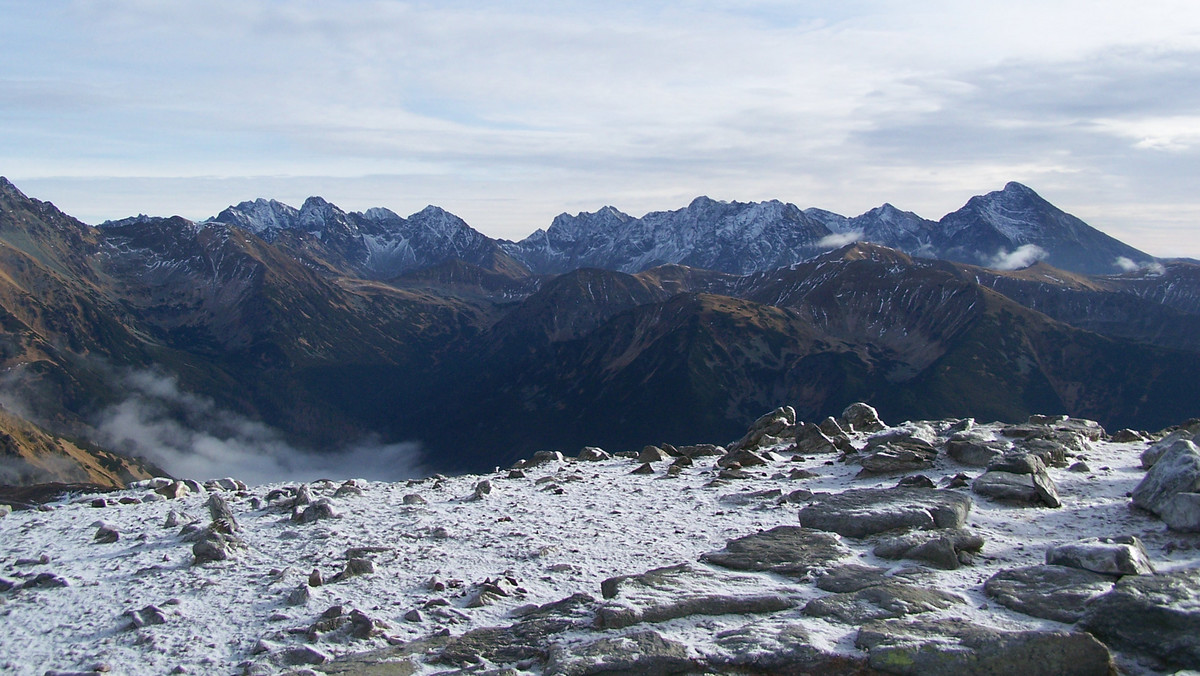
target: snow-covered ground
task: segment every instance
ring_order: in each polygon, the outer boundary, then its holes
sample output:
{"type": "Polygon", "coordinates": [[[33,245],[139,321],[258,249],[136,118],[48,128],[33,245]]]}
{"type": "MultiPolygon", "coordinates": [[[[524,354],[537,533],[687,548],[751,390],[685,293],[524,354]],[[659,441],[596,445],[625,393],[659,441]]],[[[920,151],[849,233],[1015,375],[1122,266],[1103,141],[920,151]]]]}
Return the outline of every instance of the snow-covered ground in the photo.
{"type": "MultiPolygon", "coordinates": [[[[526,477],[509,479],[507,470],[485,477],[464,476],[395,483],[357,481],[361,496],[335,482],[310,484],[314,498],[329,497],[340,517],[304,524],[267,505],[271,484],[222,493],[232,507],[247,547],[231,560],[193,565],[192,543],[180,539],[180,526],[164,526],[172,510],[207,525],[206,495],[193,494],[174,500],[92,507],[91,496],[63,500],[50,511],[22,511],[0,518],[0,578],[19,583],[43,572],[61,577],[69,586],[0,592],[0,673],[40,674],[50,670],[108,669],[117,674],[240,674],[257,649],[309,644],[303,632],[334,604],[356,609],[387,625],[382,636],[363,640],[317,641],[312,647],[331,657],[424,637],[446,629],[456,635],[473,628],[511,624],[516,607],[557,601],[579,591],[598,597],[604,579],[686,562],[706,570],[698,558],[736,538],[781,525],[797,525],[799,505],[750,495],[764,490],[834,492],[850,488],[894,486],[899,476],[855,478],[860,468],[825,455],[794,462],[789,458],[749,471],[754,477],[708,487],[717,472],[714,456],[701,458],[675,478],[663,477],[669,461],[656,463],[654,475],[630,474],[639,465],[630,459],[554,462],[525,470],[526,477]],[[374,572],[311,588],[307,604],[289,606],[287,597],[318,570],[327,581],[346,566],[346,550],[357,547],[387,548],[372,554],[374,572]],[[478,608],[465,607],[481,582],[504,576],[510,595],[478,608]],[[132,629],[128,612],[152,605],[163,611],[165,622],[132,629]],[[94,543],[99,521],[120,532],[116,543],[94,543]],[[481,499],[471,499],[475,486],[486,477],[493,490],[481,499]],[[427,611],[426,602],[439,596],[450,602],[437,613],[427,611]],[[797,467],[813,471],[817,478],[794,480],[787,477],[797,467]],[[419,494],[427,504],[404,504],[405,495],[419,494]],[[433,577],[447,585],[445,591],[430,590],[433,577]],[[421,609],[419,622],[404,619],[413,609],[421,609]]],[[[1200,564],[1199,536],[1170,532],[1154,516],[1130,509],[1128,495],[1145,474],[1138,462],[1145,443],[1092,442],[1085,456],[1091,473],[1049,469],[1064,505],[1058,509],[1007,506],[976,496],[968,525],[987,541],[975,565],[936,573],[936,587],[962,595],[969,603],[933,615],[963,617],[1000,628],[1068,627],[1005,610],[985,597],[981,584],[1000,569],[1043,563],[1046,546],[1093,536],[1139,535],[1159,571],[1200,564]]],[[[720,616],[674,620],[656,628],[699,649],[719,631],[747,625],[747,617],[720,616]]],[[[803,616],[798,609],[778,616],[803,624],[819,647],[854,653],[855,627],[803,616]]],[[[741,584],[800,601],[826,594],[812,585],[768,573],[739,573],[741,584]]],[[[926,474],[936,481],[964,471],[974,477],[983,470],[961,466],[943,454],[926,474]]],[[[869,546],[846,539],[863,564],[895,568],[899,563],[875,558],[869,546]]],[[[146,496],[145,488],[104,495],[109,502],[146,496]]],[[[419,664],[426,674],[446,668],[419,664]]]]}

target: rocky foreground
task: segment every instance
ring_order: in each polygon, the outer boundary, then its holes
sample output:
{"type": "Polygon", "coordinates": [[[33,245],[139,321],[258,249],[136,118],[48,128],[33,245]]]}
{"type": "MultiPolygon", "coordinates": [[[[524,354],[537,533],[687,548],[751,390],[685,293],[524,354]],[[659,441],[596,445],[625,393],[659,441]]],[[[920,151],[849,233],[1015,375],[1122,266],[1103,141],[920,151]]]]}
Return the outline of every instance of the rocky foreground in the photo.
{"type": "Polygon", "coordinates": [[[1164,673],[1200,667],[1200,455],[1192,440],[1200,424],[1148,435],[1123,430],[1111,436],[1090,421],[1035,416],[1026,425],[976,424],[969,419],[884,425],[869,406],[854,405],[838,420],[799,424],[786,406],[760,419],[744,438],[728,446],[647,447],[637,454],[586,448],[575,459],[547,451],[491,476],[436,477],[404,483],[336,482],[248,487],[232,479],[201,483],[158,479],[104,495],[70,495],[49,507],[8,513],[0,522],[0,667],[10,673],[247,674],[608,673],[1055,674],[1164,673]]]}

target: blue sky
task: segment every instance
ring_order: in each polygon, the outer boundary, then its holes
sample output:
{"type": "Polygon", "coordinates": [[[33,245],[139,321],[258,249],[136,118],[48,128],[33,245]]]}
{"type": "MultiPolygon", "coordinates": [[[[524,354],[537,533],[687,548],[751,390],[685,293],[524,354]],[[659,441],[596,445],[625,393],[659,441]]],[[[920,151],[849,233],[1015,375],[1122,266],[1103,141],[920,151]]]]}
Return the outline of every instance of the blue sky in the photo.
{"type": "Polygon", "coordinates": [[[1016,179],[1099,228],[1157,256],[1200,255],[1200,3],[1024,0],[785,2],[430,2],[265,0],[0,2],[0,175],[89,223],[143,213],[204,218],[233,203],[262,196],[297,205],[314,193],[351,210],[384,205],[404,215],[437,203],[492,237],[521,238],[562,212],[593,211],[609,203],[631,214],[683,207],[700,193],[724,200],[779,200],[856,215],[886,201],[936,220],[970,198],[1016,179]]]}

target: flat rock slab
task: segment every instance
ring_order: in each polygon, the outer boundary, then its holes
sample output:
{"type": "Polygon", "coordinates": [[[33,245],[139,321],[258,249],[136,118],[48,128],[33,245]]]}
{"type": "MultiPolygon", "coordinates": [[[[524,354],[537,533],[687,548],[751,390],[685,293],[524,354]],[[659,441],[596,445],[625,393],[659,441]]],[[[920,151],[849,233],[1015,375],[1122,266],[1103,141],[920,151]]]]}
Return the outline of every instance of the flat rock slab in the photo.
{"type": "Polygon", "coordinates": [[[1000,571],[989,579],[984,586],[985,593],[1001,605],[1012,610],[1029,616],[1071,624],[1076,622],[1083,616],[1086,602],[1112,589],[1114,577],[1076,568],[1053,565],[1038,565],[1000,571]]]}
{"type": "Polygon", "coordinates": [[[848,556],[852,553],[838,538],[826,532],[795,526],[780,526],[772,529],[729,541],[724,549],[702,555],[700,560],[730,569],[752,571],[767,571],[801,579],[814,569],[826,567],[848,556]]]}
{"type": "Polygon", "coordinates": [[[914,583],[929,579],[933,576],[934,572],[918,567],[904,569],[894,572],[889,569],[857,564],[846,564],[828,569],[822,572],[815,583],[818,588],[828,592],[841,593],[855,592],[868,587],[894,581],[914,583]]]}
{"type": "Polygon", "coordinates": [[[590,623],[595,600],[587,594],[576,594],[560,601],[544,605],[525,615],[518,622],[506,627],[487,627],[475,629],[448,639],[433,661],[463,667],[477,664],[481,658],[497,663],[508,663],[531,659],[546,660],[548,639],[553,636],[569,630],[587,627],[590,623]]]}
{"type": "Polygon", "coordinates": [[[972,504],[970,496],[949,490],[907,487],[886,489],[853,489],[834,494],[817,496],[814,502],[799,510],[800,525],[812,529],[834,532],[847,537],[861,538],[897,529],[915,529],[960,528],[964,526],[972,504]]]}
{"type": "Polygon", "coordinates": [[[1044,471],[1037,473],[1020,473],[991,469],[976,479],[972,484],[972,491],[994,500],[1024,506],[1045,506],[1057,508],[1062,505],[1052,480],[1044,471]]]}
{"type": "Polygon", "coordinates": [[[1144,575],[1153,574],[1155,570],[1144,546],[1140,539],[1135,536],[1124,536],[1113,538],[1091,538],[1048,548],[1046,552],[1046,564],[1072,567],[1099,573],[1115,575],[1144,575]]]}
{"type": "Polygon", "coordinates": [[[802,611],[805,615],[823,618],[847,624],[859,624],[871,620],[889,619],[945,609],[966,602],[961,597],[937,589],[920,587],[893,581],[864,588],[856,592],[832,595],[815,599],[809,602],[802,611]]]}
{"type": "Polygon", "coordinates": [[[965,674],[1018,674],[1022,676],[1108,676],[1116,673],[1109,650],[1092,636],[1082,632],[1050,631],[1004,631],[972,624],[959,619],[877,621],[864,624],[856,638],[856,646],[868,652],[868,665],[881,672],[906,676],[959,676],[965,674]]]}
{"type": "Polygon", "coordinates": [[[1116,649],[1146,654],[1159,659],[1174,667],[1200,670],[1200,569],[1189,569],[1165,574],[1125,577],[1118,581],[1112,590],[1096,598],[1089,604],[1079,625],[1116,649]]]}
{"type": "Polygon", "coordinates": [[[931,467],[938,456],[936,450],[911,443],[901,442],[887,443],[865,456],[859,461],[866,475],[917,471],[931,467]]]}
{"type": "Polygon", "coordinates": [[[654,676],[691,672],[697,667],[688,656],[688,649],[684,644],[664,638],[655,631],[643,631],[621,636],[603,638],[589,642],[575,643],[556,643],[550,646],[545,673],[554,676],[588,676],[598,674],[643,674],[654,676]]]}
{"type": "Polygon", "coordinates": [[[953,570],[971,562],[976,554],[982,549],[985,541],[982,537],[967,529],[940,529],[931,531],[918,531],[884,539],[875,546],[873,553],[877,556],[887,559],[907,559],[920,561],[945,570],[953,570]]]}
{"type": "Polygon", "coordinates": [[[601,605],[596,612],[594,623],[596,627],[606,629],[622,628],[643,622],[663,622],[678,618],[699,615],[756,614],[779,612],[795,606],[786,590],[763,590],[760,580],[744,576],[718,573],[682,564],[652,570],[642,574],[611,578],[602,582],[602,592],[605,598],[615,600],[601,605]]]}
{"type": "Polygon", "coordinates": [[[707,667],[720,673],[746,673],[848,675],[863,674],[866,670],[866,660],[860,657],[827,653],[813,646],[806,630],[793,620],[778,622],[765,621],[753,623],[739,628],[718,633],[713,640],[718,650],[705,654],[707,667]]]}

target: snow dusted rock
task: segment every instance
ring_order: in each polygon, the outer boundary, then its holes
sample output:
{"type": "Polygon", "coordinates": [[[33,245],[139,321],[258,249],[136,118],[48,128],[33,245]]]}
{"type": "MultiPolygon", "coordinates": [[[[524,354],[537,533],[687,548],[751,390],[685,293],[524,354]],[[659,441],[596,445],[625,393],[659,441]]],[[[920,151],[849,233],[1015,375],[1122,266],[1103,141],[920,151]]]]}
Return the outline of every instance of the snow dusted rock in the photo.
{"type": "Polygon", "coordinates": [[[964,604],[965,600],[957,595],[931,588],[925,588],[890,580],[881,584],[869,586],[854,592],[827,596],[811,600],[803,609],[804,615],[829,619],[846,624],[859,624],[871,620],[889,619],[945,609],[958,604],[964,604]]]}
{"type": "Polygon", "coordinates": [[[782,588],[771,593],[763,593],[755,579],[707,571],[688,564],[681,564],[652,570],[642,574],[621,576],[605,580],[601,587],[605,599],[617,599],[603,604],[596,610],[595,627],[605,629],[618,629],[644,622],[656,623],[696,615],[757,614],[778,612],[796,605],[782,588]],[[754,591],[750,593],[733,594],[709,593],[698,590],[736,588],[740,586],[754,591]]]}
{"type": "Polygon", "coordinates": [[[670,459],[671,457],[667,452],[657,446],[647,445],[641,451],[635,460],[640,463],[652,463],[670,459]]]}
{"type": "Polygon", "coordinates": [[[126,611],[125,615],[130,619],[130,629],[135,629],[150,625],[164,624],[166,621],[166,617],[163,611],[155,605],[148,605],[139,610],[132,610],[126,611]]]}
{"type": "Polygon", "coordinates": [[[117,542],[120,538],[120,532],[111,526],[106,524],[102,524],[98,528],[92,541],[97,544],[109,544],[117,542]]]}
{"type": "Polygon", "coordinates": [[[926,444],[921,444],[904,441],[897,441],[884,444],[861,458],[860,463],[863,469],[864,475],[868,475],[917,471],[930,467],[937,458],[937,451],[926,444]]]}
{"type": "Polygon", "coordinates": [[[1200,593],[1200,569],[1193,568],[1164,574],[1125,577],[1118,581],[1113,589],[1090,602],[1078,625],[1116,649],[1146,654],[1158,659],[1175,668],[1200,669],[1200,608],[1197,603],[1200,593]]]}
{"type": "Polygon", "coordinates": [[[1141,455],[1140,458],[1142,468],[1149,470],[1162,456],[1171,446],[1180,441],[1194,441],[1194,436],[1189,429],[1181,429],[1173,432],[1146,448],[1141,455]]]}
{"type": "Polygon", "coordinates": [[[726,451],[723,447],[712,444],[699,444],[694,445],[678,447],[678,451],[683,456],[695,459],[700,457],[719,456],[723,455],[726,451]]]}
{"type": "Polygon", "coordinates": [[[406,494],[402,499],[402,504],[409,505],[425,505],[429,503],[419,494],[406,494]]]}
{"type": "Polygon", "coordinates": [[[706,654],[707,665],[722,674],[726,668],[735,673],[822,674],[852,674],[865,672],[865,659],[826,653],[814,647],[810,636],[803,626],[795,622],[763,620],[735,629],[717,633],[714,643],[717,649],[706,654]]]}
{"type": "Polygon", "coordinates": [[[179,499],[192,492],[183,481],[174,481],[166,485],[154,489],[156,493],[168,499],[174,500],[179,499]]]}
{"type": "Polygon", "coordinates": [[[340,515],[333,506],[332,502],[326,498],[322,498],[308,505],[302,510],[298,510],[292,514],[292,522],[307,524],[322,520],[340,518],[340,515]]]}
{"type": "Polygon", "coordinates": [[[583,448],[577,456],[577,460],[595,462],[611,459],[612,455],[597,447],[588,446],[583,448]]]}
{"type": "Polygon", "coordinates": [[[638,475],[649,475],[654,474],[654,469],[650,463],[643,463],[629,473],[631,474],[638,475]]]}
{"type": "Polygon", "coordinates": [[[996,459],[988,467],[987,471],[972,483],[972,491],[995,500],[1023,505],[1032,505],[1039,504],[1054,508],[1061,507],[1061,502],[1055,485],[1047,473],[1044,462],[1038,456],[1023,452],[1013,452],[996,459]]]}
{"type": "Polygon", "coordinates": [[[704,554],[700,560],[730,569],[752,571],[768,571],[791,577],[802,578],[815,569],[824,567],[848,556],[850,552],[835,536],[812,529],[793,526],[779,526],[769,530],[730,540],[724,549],[704,554]]]}
{"type": "Polygon", "coordinates": [[[1191,441],[1177,439],[1154,464],[1132,493],[1133,504],[1157,514],[1171,529],[1192,532],[1200,532],[1200,449],[1191,441]]]}
{"type": "Polygon", "coordinates": [[[471,630],[445,641],[432,661],[436,663],[464,667],[478,665],[483,659],[498,665],[526,661],[543,662],[547,659],[549,646],[554,637],[567,631],[586,628],[591,624],[591,612],[596,600],[586,594],[578,593],[562,600],[547,604],[525,614],[513,625],[501,627],[485,627],[471,630]]]}
{"type": "Polygon", "coordinates": [[[960,464],[976,467],[985,467],[989,464],[1003,455],[1009,446],[1006,442],[974,439],[952,439],[946,443],[947,454],[960,464]]]}
{"type": "Polygon", "coordinates": [[[835,532],[846,537],[860,538],[892,530],[912,528],[926,530],[941,528],[963,528],[972,503],[970,497],[951,490],[916,488],[892,488],[888,489],[853,489],[834,494],[816,496],[816,501],[801,509],[799,514],[801,526],[819,530],[835,532]]]}
{"type": "Polygon", "coordinates": [[[1101,676],[1116,673],[1108,649],[1088,633],[1057,631],[1004,631],[981,626],[959,619],[908,620],[889,620],[870,622],[860,629],[854,643],[869,654],[868,664],[881,672],[906,676],[958,676],[962,674],[1019,674],[1023,676],[1101,676]]]}
{"type": "Polygon", "coordinates": [[[796,416],[794,409],[789,406],[784,406],[762,416],[753,423],[744,437],[729,446],[729,451],[742,450],[752,451],[763,447],[778,445],[784,438],[794,438],[795,434],[796,416]]]}
{"type": "Polygon", "coordinates": [[[550,463],[558,463],[560,464],[565,462],[565,458],[560,451],[538,451],[529,459],[521,461],[519,469],[527,469],[550,463]]]}
{"type": "Polygon", "coordinates": [[[1090,538],[1071,543],[1049,547],[1046,552],[1046,564],[1071,567],[1103,574],[1120,575],[1154,575],[1155,569],[1141,540],[1135,536],[1125,536],[1112,538],[1090,538]]]}
{"type": "Polygon", "coordinates": [[[1039,565],[1027,567],[1003,570],[992,576],[984,585],[984,592],[998,603],[1012,610],[1034,617],[1066,623],[1076,623],[1083,615],[1087,602],[1112,588],[1114,577],[1085,570],[1055,565],[1039,565]]]}
{"type": "Polygon", "coordinates": [[[720,458],[717,462],[718,467],[727,468],[733,467],[736,463],[736,467],[750,467],[763,466],[769,463],[764,456],[749,450],[741,449],[731,451],[720,458]]]}
{"type": "Polygon", "coordinates": [[[586,676],[594,674],[636,674],[659,675],[682,673],[694,670],[696,666],[689,656],[687,646],[682,643],[662,637],[657,631],[645,630],[620,636],[600,638],[586,643],[561,642],[551,645],[545,673],[557,676],[586,676]]]}
{"type": "Polygon", "coordinates": [[[493,489],[491,482],[485,479],[475,484],[472,495],[470,499],[475,500],[481,500],[492,493],[493,489]]]}
{"type": "Polygon", "coordinates": [[[1115,443],[1127,443],[1144,441],[1147,437],[1141,432],[1125,428],[1123,428],[1112,434],[1109,440],[1115,443]]]}
{"type": "Polygon", "coordinates": [[[926,581],[932,578],[933,572],[927,569],[919,567],[895,570],[851,563],[832,566],[819,572],[815,584],[821,590],[842,594],[855,592],[868,587],[895,581],[912,583],[926,581]]]}
{"type": "Polygon", "coordinates": [[[920,561],[941,569],[952,570],[971,563],[984,544],[984,538],[966,529],[939,529],[937,530],[918,531],[888,538],[880,541],[872,551],[875,555],[885,559],[906,559],[920,561]]]}
{"type": "Polygon", "coordinates": [[[796,428],[794,452],[805,454],[812,454],[835,453],[839,451],[833,440],[824,433],[819,426],[805,422],[800,422],[796,428]]]}
{"type": "Polygon", "coordinates": [[[229,532],[238,532],[240,528],[226,500],[219,493],[212,493],[206,502],[206,507],[208,510],[211,518],[214,523],[221,522],[225,523],[229,532]]]}
{"type": "Polygon", "coordinates": [[[867,404],[859,402],[850,405],[843,412],[838,423],[844,429],[854,432],[877,432],[886,429],[886,425],[881,420],[875,408],[867,404]]]}

